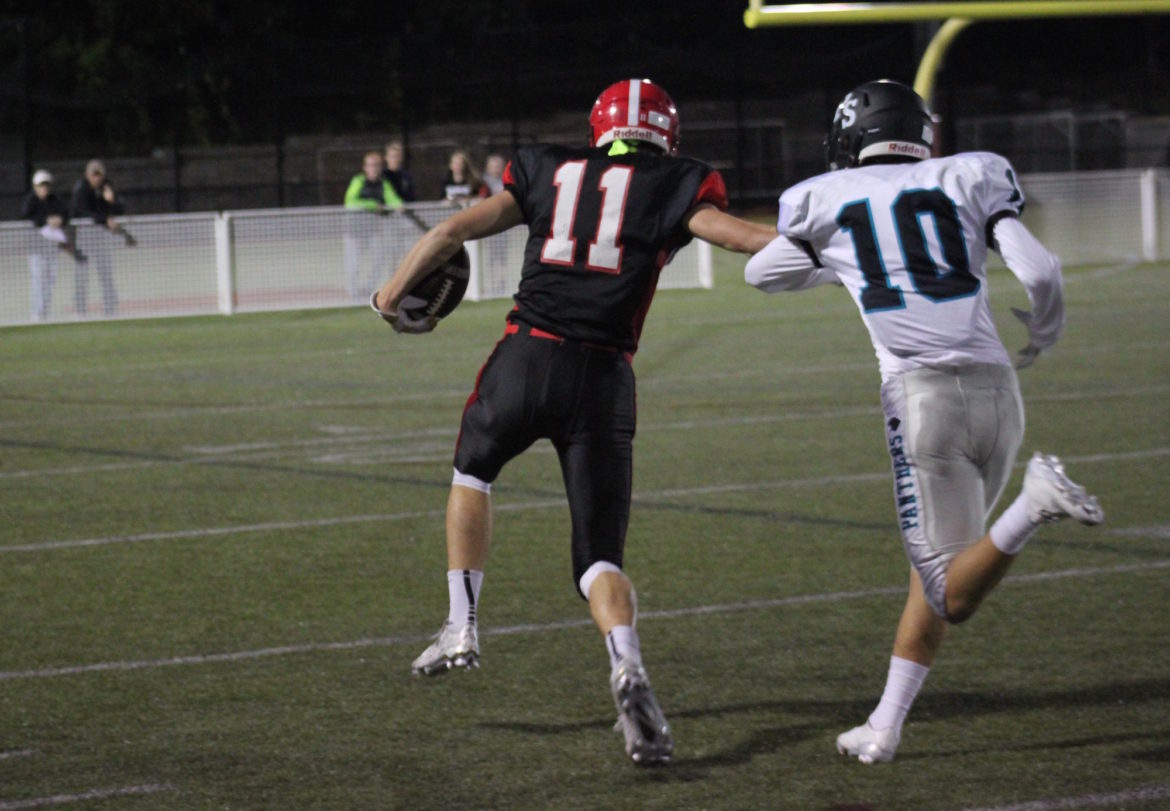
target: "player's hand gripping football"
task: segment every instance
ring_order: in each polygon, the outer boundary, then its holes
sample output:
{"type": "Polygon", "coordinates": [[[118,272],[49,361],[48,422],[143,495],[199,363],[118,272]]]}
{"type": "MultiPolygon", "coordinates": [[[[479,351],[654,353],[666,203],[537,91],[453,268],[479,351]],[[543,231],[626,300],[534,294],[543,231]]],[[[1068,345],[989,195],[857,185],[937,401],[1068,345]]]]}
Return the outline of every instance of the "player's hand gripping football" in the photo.
{"type": "Polygon", "coordinates": [[[378,305],[377,298],[379,291],[375,290],[371,295],[370,304],[372,309],[385,321],[390,324],[396,333],[420,334],[432,331],[440,319],[433,317],[416,318],[409,315],[402,303],[394,312],[383,311],[378,305]]]}
{"type": "MultiPolygon", "coordinates": [[[[1028,344],[1017,353],[1015,365],[1017,369],[1023,369],[1032,365],[1043,349],[1030,340],[1028,344]]],[[[1032,317],[1031,312],[1012,307],[1011,310],[1014,316],[1027,327],[1031,337],[1032,317]]]]}

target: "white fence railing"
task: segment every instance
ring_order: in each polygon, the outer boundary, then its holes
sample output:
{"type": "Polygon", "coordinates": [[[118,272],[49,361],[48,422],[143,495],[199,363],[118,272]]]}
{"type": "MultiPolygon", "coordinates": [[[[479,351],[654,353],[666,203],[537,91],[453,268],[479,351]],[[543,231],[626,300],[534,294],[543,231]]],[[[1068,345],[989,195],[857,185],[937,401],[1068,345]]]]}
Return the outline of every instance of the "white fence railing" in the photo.
{"type": "Polygon", "coordinates": [[[1020,181],[1027,200],[1022,220],[1068,266],[1099,264],[1121,261],[1156,261],[1170,258],[1170,170],[1128,170],[1031,174],[1021,176],[1020,181]]]}
{"type": "MultiPolygon", "coordinates": [[[[76,246],[89,260],[81,265],[26,222],[0,223],[0,326],[94,318],[134,318],[364,305],[372,288],[382,282],[426,227],[453,213],[448,203],[411,205],[412,218],[396,212],[385,216],[335,207],[278,209],[125,217],[119,219],[138,243],[131,248],[122,238],[83,220],[75,223],[76,246]]],[[[1023,220],[1068,266],[1170,259],[1170,172],[1162,169],[1024,175],[1020,180],[1029,201],[1023,220]]],[[[468,296],[472,300],[510,296],[517,286],[527,231],[518,228],[468,246],[473,270],[468,296]]],[[[662,275],[661,287],[711,287],[712,281],[710,246],[696,240],[680,252],[662,275]]]]}
{"type": "MultiPolygon", "coordinates": [[[[120,217],[118,221],[133,238],[133,247],[122,237],[82,219],[74,223],[76,248],[88,261],[81,263],[27,222],[0,223],[0,326],[94,318],[135,318],[366,305],[370,291],[383,282],[425,228],[453,214],[448,203],[410,205],[411,217],[400,213],[378,214],[335,207],[279,209],[120,217]]],[[[527,231],[519,228],[468,245],[473,273],[467,296],[471,300],[511,296],[517,286],[527,231]]],[[[661,287],[711,287],[712,281],[710,246],[696,240],[679,252],[661,278],[661,287]]]]}

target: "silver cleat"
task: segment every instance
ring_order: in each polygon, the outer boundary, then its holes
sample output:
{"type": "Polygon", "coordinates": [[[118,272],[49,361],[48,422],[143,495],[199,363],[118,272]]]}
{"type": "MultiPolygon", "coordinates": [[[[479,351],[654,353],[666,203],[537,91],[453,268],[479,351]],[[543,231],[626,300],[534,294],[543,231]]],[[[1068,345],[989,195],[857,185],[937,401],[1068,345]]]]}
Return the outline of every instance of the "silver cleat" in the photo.
{"type": "Polygon", "coordinates": [[[1104,515],[1096,497],[1088,494],[1083,486],[1077,484],[1068,478],[1058,457],[1036,452],[1027,465],[1024,479],[1023,490],[1028,502],[1029,519],[1039,523],[1047,523],[1069,516],[1083,524],[1091,526],[1102,522],[1104,515]]]}
{"type": "Polygon", "coordinates": [[[889,762],[893,760],[900,741],[900,735],[892,728],[876,730],[868,722],[837,736],[836,745],[838,753],[858,759],[863,764],[870,765],[880,762],[889,762]]]}
{"type": "Polygon", "coordinates": [[[614,729],[624,735],[626,752],[636,765],[654,765],[670,761],[673,748],[673,740],[670,729],[651,687],[647,673],[641,664],[622,660],[611,676],[611,689],[618,715],[614,729]]]}
{"type": "Polygon", "coordinates": [[[446,619],[434,641],[412,664],[412,675],[417,676],[441,675],[454,668],[478,668],[479,651],[477,631],[475,625],[469,623],[458,627],[446,619]]]}

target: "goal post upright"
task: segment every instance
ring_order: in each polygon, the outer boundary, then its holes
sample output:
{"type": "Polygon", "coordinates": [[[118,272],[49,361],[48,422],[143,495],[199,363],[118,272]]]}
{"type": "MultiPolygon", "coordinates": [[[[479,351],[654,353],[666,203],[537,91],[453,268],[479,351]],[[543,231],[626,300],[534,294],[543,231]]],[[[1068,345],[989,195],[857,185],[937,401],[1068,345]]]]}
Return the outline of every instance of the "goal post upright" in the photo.
{"type": "Polygon", "coordinates": [[[935,79],[943,64],[947,52],[953,42],[961,32],[975,21],[969,18],[954,17],[946,20],[937,30],[925,49],[918,66],[913,86],[916,93],[926,101],[928,107],[933,109],[935,79]]]}

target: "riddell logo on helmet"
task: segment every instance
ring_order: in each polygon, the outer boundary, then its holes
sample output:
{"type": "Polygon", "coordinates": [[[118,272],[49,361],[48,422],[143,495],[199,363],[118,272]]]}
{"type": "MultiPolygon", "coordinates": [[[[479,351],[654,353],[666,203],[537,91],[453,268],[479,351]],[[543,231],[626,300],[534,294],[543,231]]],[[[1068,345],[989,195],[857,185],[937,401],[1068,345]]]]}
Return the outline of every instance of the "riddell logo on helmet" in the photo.
{"type": "Polygon", "coordinates": [[[644,139],[657,135],[653,131],[645,128],[615,128],[613,131],[613,137],[617,139],[644,139]]]}
{"type": "Polygon", "coordinates": [[[909,142],[891,141],[883,144],[879,144],[862,151],[860,157],[864,158],[885,155],[904,156],[920,160],[930,158],[930,148],[926,146],[909,142]]]}

